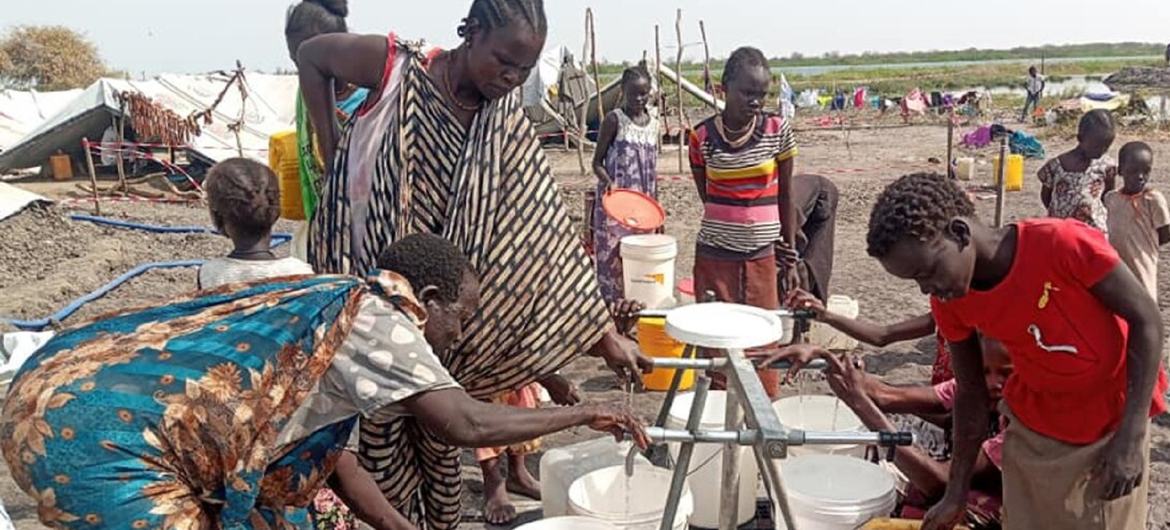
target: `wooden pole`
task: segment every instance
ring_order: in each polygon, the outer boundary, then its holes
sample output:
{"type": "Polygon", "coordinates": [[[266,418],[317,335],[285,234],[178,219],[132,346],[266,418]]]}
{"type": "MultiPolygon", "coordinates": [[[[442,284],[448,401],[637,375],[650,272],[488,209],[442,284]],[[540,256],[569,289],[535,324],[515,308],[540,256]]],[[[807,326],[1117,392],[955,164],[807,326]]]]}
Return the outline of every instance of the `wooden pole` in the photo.
{"type": "Polygon", "coordinates": [[[1005,201],[1005,173],[1007,164],[1008,142],[1008,137],[1005,135],[1001,140],[998,169],[996,167],[996,194],[995,217],[995,226],[998,228],[1003,226],[1003,221],[1005,201]]]}
{"type": "Polygon", "coordinates": [[[593,79],[597,88],[596,90],[598,117],[600,130],[600,124],[605,118],[604,102],[602,96],[602,87],[599,77],[599,69],[597,61],[596,52],[595,22],[591,8],[587,8],[587,17],[589,29],[589,36],[591,56],[591,63],[593,71],[593,79]]]}
{"type": "Polygon", "coordinates": [[[710,68],[710,57],[709,48],[704,21],[700,19],[699,24],[704,52],[704,89],[710,94],[714,95],[714,88],[710,68]]]}
{"type": "Polygon", "coordinates": [[[953,164],[953,154],[954,122],[953,109],[948,117],[947,138],[946,159],[945,161],[947,170],[946,171],[947,176],[952,179],[955,178],[955,174],[953,164]]]}
{"type": "Polygon", "coordinates": [[[91,182],[95,215],[101,216],[95,167],[92,158],[91,145],[87,138],[83,137],[82,142],[84,154],[91,182]]]}
{"type": "Polygon", "coordinates": [[[682,38],[682,8],[677,9],[676,24],[676,34],[678,47],[676,57],[676,75],[679,76],[679,81],[676,85],[676,100],[678,107],[678,114],[680,130],[679,136],[678,163],[678,170],[680,175],[685,173],[684,160],[684,153],[686,142],[686,135],[689,129],[686,121],[682,97],[683,92],[681,83],[683,74],[681,66],[683,54],[684,46],[682,38]]]}
{"type": "Polygon", "coordinates": [[[119,186],[123,194],[128,196],[130,192],[127,181],[122,153],[124,142],[124,103],[118,116],[113,117],[113,125],[116,131],[116,137],[118,144],[115,151],[116,155],[116,167],[119,180],[119,186]]]}
{"type": "MultiPolygon", "coordinates": [[[[662,58],[660,38],[660,27],[656,23],[654,27],[655,39],[656,60],[655,67],[655,74],[657,77],[657,88],[658,92],[655,96],[659,105],[662,122],[669,132],[669,127],[667,123],[667,117],[664,93],[663,77],[661,68],[662,62],[662,58]]],[[[659,133],[657,142],[659,154],[662,150],[662,135],[659,133]]]]}
{"type": "MultiPolygon", "coordinates": [[[[578,157],[581,175],[583,176],[588,175],[587,167],[584,158],[585,127],[585,123],[587,119],[588,101],[587,99],[581,103],[579,112],[574,106],[573,112],[577,112],[578,118],[576,126],[578,137],[578,157]]],[[[585,40],[582,50],[582,62],[588,54],[589,48],[590,13],[587,8],[586,14],[585,29],[585,40]]],[[[576,100],[572,100],[573,106],[577,105],[576,100]]]]}

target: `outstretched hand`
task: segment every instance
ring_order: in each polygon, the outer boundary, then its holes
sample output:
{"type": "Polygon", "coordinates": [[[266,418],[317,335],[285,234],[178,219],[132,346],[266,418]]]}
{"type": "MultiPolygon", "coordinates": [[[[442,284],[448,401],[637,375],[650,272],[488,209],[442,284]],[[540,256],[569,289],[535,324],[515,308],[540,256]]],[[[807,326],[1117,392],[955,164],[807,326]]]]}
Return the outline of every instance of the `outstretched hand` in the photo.
{"type": "Polygon", "coordinates": [[[622,299],[615,303],[612,310],[612,316],[618,332],[624,336],[630,337],[634,328],[637,323],[639,318],[638,313],[647,308],[646,305],[639,301],[635,300],[622,299]]]}
{"type": "Polygon", "coordinates": [[[639,448],[644,450],[650,446],[650,440],[645,430],[645,426],[641,420],[637,418],[629,408],[623,405],[594,405],[590,412],[591,418],[588,425],[593,430],[612,434],[618,442],[622,441],[627,433],[631,436],[632,440],[639,448]]]}
{"type": "Polygon", "coordinates": [[[581,403],[581,396],[578,387],[566,378],[560,375],[552,374],[541,379],[539,383],[548,393],[553,403],[563,406],[572,406],[581,403]]]}
{"type": "Polygon", "coordinates": [[[653,370],[653,361],[641,353],[633,342],[611,331],[604,336],[594,349],[594,355],[603,359],[608,367],[624,382],[631,382],[640,380],[639,373],[648,373],[653,370]]]}
{"type": "Polygon", "coordinates": [[[805,310],[812,311],[818,320],[822,319],[826,311],[823,302],[814,295],[802,289],[794,289],[788,293],[784,301],[784,305],[790,309],[795,310],[805,310]]]}
{"type": "Polygon", "coordinates": [[[784,383],[789,383],[803,367],[816,358],[832,357],[829,352],[813,344],[802,343],[786,346],[769,356],[758,362],[757,366],[764,368],[781,361],[787,361],[791,364],[785,377],[784,383]]]}
{"type": "Polygon", "coordinates": [[[829,355],[824,357],[829,365],[826,371],[828,383],[835,395],[843,401],[851,406],[868,398],[869,377],[866,372],[864,363],[860,357],[844,354],[840,356],[829,355]]]}

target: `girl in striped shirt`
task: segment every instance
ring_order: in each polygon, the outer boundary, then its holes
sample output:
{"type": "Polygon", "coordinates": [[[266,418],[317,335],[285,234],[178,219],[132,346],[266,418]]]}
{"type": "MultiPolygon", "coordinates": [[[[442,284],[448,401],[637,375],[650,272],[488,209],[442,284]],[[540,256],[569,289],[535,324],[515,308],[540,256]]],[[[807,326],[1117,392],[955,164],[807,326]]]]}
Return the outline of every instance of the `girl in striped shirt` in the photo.
{"type": "MultiPolygon", "coordinates": [[[[697,239],[694,273],[695,293],[714,292],[720,301],[745,304],[768,309],[779,309],[778,270],[783,266],[783,280],[791,289],[800,285],[795,255],[798,213],[792,200],[793,162],[797,149],[790,123],[780,116],[763,112],[763,106],[772,80],[766,59],[760,50],[748,46],[736,50],[726,62],[722,80],[726,91],[726,107],[722,112],[700,123],[691,134],[689,151],[693,175],[699,195],[704,203],[704,213],[697,239]]],[[[761,372],[761,379],[771,396],[779,392],[779,375],[775,371],[761,372]]]]}

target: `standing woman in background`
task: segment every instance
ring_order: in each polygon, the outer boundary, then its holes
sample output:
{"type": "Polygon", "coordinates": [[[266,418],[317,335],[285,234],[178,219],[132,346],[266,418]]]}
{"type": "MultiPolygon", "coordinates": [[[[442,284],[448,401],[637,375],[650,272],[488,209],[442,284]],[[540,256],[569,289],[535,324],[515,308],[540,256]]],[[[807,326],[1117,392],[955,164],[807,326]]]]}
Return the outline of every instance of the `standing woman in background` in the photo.
{"type": "MultiPolygon", "coordinates": [[[[542,0],[474,0],[458,31],[462,41],[454,50],[424,50],[395,36],[324,34],[299,47],[300,82],[324,159],[334,161],[310,229],[309,262],[320,273],[364,273],[388,245],[411,233],[436,233],[455,243],[482,275],[482,305],[467,324],[465,338],[440,359],[453,376],[474,397],[487,401],[547,378],[585,352],[602,358],[616,371],[631,377],[641,360],[632,345],[617,335],[597,286],[596,277],[559,196],[549,166],[516,92],[539,59],[548,27],[542,0]],[[372,89],[369,99],[341,131],[333,118],[334,84],[347,82],[372,89]]],[[[362,422],[361,459],[392,503],[418,525],[441,530],[458,526],[461,506],[460,450],[444,443],[414,420],[401,419],[382,423],[362,422]]]]}
{"type": "Polygon", "coordinates": [[[623,273],[620,252],[620,239],[635,232],[607,216],[602,207],[602,198],[609,192],[621,189],[638,191],[657,199],[657,174],[656,170],[659,126],[657,118],[648,111],[648,104],[652,88],[651,76],[643,64],[624,70],[621,82],[624,103],[622,107],[611,111],[602,122],[593,161],[594,172],[598,179],[597,198],[594,202],[593,223],[593,244],[599,284],[603,298],[612,306],[624,298],[623,273]]]}
{"type": "MultiPolygon", "coordinates": [[[[286,15],[285,32],[286,43],[293,62],[297,63],[297,51],[304,42],[318,35],[347,32],[348,0],[305,0],[291,7],[286,15]]],[[[306,221],[311,221],[319,199],[325,165],[320,157],[309,114],[302,93],[298,91],[296,105],[296,125],[301,197],[306,221]]],[[[366,99],[369,89],[342,82],[335,87],[335,119],[343,125],[366,99]]],[[[295,234],[293,248],[293,256],[306,261],[307,253],[308,222],[302,223],[295,234]]]]}

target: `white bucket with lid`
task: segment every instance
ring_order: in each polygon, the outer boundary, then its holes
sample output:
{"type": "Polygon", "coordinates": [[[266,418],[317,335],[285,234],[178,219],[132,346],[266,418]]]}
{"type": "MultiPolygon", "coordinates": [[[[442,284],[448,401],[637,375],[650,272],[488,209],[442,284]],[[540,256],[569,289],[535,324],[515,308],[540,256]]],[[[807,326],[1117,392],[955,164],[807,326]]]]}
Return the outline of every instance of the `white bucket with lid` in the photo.
{"type": "MultiPolygon", "coordinates": [[[[623,530],[658,530],[664,514],[672,476],[672,471],[650,466],[636,465],[633,477],[626,477],[624,465],[604,468],[582,476],[571,485],[568,493],[570,514],[601,520],[623,530]]],[[[693,498],[689,487],[684,487],[672,529],[677,530],[686,530],[689,518],[693,510],[693,498]]]]}
{"type": "MultiPolygon", "coordinates": [[[[784,479],[794,522],[799,530],[852,530],[860,527],[875,517],[888,517],[895,507],[897,498],[894,480],[885,470],[864,460],[836,455],[808,455],[781,461],[781,473],[784,479]]],[[[785,528],[782,519],[778,524],[778,528],[785,528]]]]}
{"type": "Polygon", "coordinates": [[[671,236],[658,234],[629,235],[621,239],[620,250],[622,260],[625,299],[640,301],[651,309],[669,308],[674,305],[673,291],[675,283],[675,259],[678,253],[677,241],[671,236]]]}
{"type": "MultiPolygon", "coordinates": [[[[693,526],[703,528],[718,528],[722,476],[723,446],[715,444],[696,444],[689,465],[688,473],[695,500],[694,513],[689,523],[693,526]]],[[[758,466],[750,446],[740,447],[740,486],[737,511],[738,517],[737,524],[742,525],[750,521],[755,516],[758,482],[758,466]]],[[[725,429],[724,422],[726,410],[726,391],[708,391],[699,430],[720,431],[725,429]]],[[[678,394],[671,406],[665,428],[684,430],[694,399],[694,393],[678,394]]],[[[672,459],[677,459],[680,447],[679,443],[670,443],[669,448],[672,459]]]]}
{"type": "MultiPolygon", "coordinates": [[[[814,395],[799,395],[783,398],[773,403],[773,407],[782,423],[790,429],[821,432],[868,432],[860,419],[847,405],[834,396],[814,395]]],[[[789,447],[789,453],[792,458],[816,454],[830,454],[864,458],[866,445],[804,445],[789,447]]]]}
{"type": "Polygon", "coordinates": [[[545,518],[519,526],[514,530],[618,530],[618,527],[604,521],[592,518],[580,516],[561,516],[545,518]]]}
{"type": "MultiPolygon", "coordinates": [[[[584,475],[602,468],[624,465],[626,457],[633,444],[629,442],[617,442],[610,435],[570,445],[546,450],[540,460],[539,466],[543,514],[547,519],[567,515],[569,508],[567,495],[572,483],[584,475]]],[[[635,456],[636,464],[649,466],[650,462],[639,453],[635,456]]]]}

